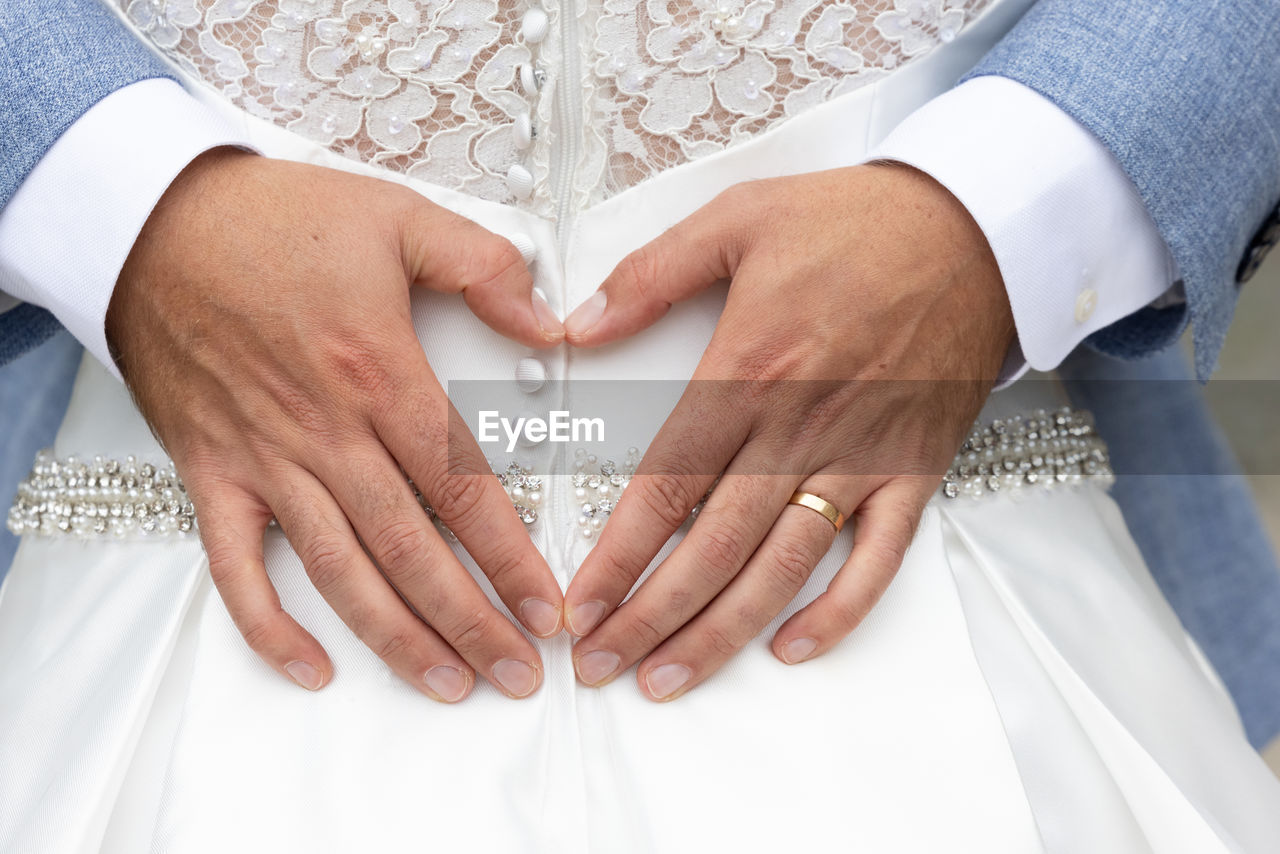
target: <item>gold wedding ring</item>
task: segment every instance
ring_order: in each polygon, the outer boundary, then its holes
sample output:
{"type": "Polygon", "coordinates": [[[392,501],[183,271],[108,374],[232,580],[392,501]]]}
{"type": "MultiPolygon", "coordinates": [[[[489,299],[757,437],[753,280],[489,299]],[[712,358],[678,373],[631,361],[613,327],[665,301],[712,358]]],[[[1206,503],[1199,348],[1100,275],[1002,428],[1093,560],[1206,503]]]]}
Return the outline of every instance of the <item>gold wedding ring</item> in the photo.
{"type": "Polygon", "coordinates": [[[788,504],[806,507],[819,513],[833,525],[837,534],[841,529],[845,521],[845,517],[836,506],[824,499],[814,494],[796,490],[788,501],[788,504]]]}

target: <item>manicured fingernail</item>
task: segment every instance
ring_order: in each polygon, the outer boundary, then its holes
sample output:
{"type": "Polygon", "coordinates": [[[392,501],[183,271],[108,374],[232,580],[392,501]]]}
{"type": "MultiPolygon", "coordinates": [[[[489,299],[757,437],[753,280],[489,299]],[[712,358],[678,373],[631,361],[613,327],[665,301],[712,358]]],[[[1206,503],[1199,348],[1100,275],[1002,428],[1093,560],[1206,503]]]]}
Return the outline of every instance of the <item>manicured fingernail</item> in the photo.
{"type": "Polygon", "coordinates": [[[590,331],[600,320],[605,310],[607,302],[607,297],[605,291],[598,291],[586,301],[576,308],[566,321],[564,326],[567,332],[574,335],[583,335],[590,331]]]}
{"type": "Polygon", "coordinates": [[[539,637],[547,637],[557,632],[560,626],[560,610],[547,601],[536,598],[528,598],[521,603],[519,608],[522,619],[527,626],[539,637]]]}
{"type": "Polygon", "coordinates": [[[310,691],[316,691],[322,686],[322,673],[311,664],[301,660],[295,660],[285,665],[284,669],[297,684],[310,691]]]}
{"type": "Polygon", "coordinates": [[[431,690],[447,702],[455,702],[459,700],[466,694],[469,683],[468,677],[459,669],[449,665],[438,665],[430,668],[424,676],[424,681],[431,690]]]}
{"type": "Polygon", "coordinates": [[[531,297],[532,307],[537,321],[544,338],[551,340],[558,340],[563,336],[564,330],[563,325],[539,289],[535,288],[531,297]]]}
{"type": "Polygon", "coordinates": [[[585,635],[593,629],[603,616],[606,607],[604,601],[593,600],[569,608],[568,619],[568,627],[573,634],[580,637],[585,635]]]}
{"type": "Polygon", "coordinates": [[[620,664],[620,655],[604,650],[596,650],[584,654],[577,661],[577,669],[579,677],[586,684],[593,685],[604,680],[614,673],[620,664]]]}
{"type": "Polygon", "coordinates": [[[798,663],[808,658],[813,652],[817,645],[814,639],[806,637],[799,637],[786,642],[781,647],[781,656],[786,663],[791,664],[798,663]]]}
{"type": "Polygon", "coordinates": [[[519,660],[511,659],[502,659],[493,666],[493,678],[507,693],[518,698],[526,696],[534,690],[537,680],[537,675],[535,669],[527,663],[519,660]]]}
{"type": "Polygon", "coordinates": [[[691,678],[691,670],[686,666],[679,664],[665,664],[655,668],[648,673],[645,678],[646,685],[651,696],[655,699],[667,699],[681,688],[691,678]]]}

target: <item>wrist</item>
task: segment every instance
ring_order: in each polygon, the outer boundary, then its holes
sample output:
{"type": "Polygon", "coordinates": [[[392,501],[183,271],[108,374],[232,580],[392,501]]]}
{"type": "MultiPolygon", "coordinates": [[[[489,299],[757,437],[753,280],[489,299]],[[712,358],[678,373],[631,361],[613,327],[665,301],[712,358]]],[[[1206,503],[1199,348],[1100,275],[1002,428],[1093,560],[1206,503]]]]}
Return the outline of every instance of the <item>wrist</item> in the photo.
{"type": "Polygon", "coordinates": [[[926,172],[898,161],[873,161],[859,168],[870,169],[886,185],[885,208],[899,224],[897,234],[911,259],[904,281],[921,290],[919,296],[929,312],[946,321],[955,337],[964,342],[949,370],[964,378],[997,379],[1017,336],[1013,312],[997,260],[987,237],[968,209],[949,189],[926,172]]]}
{"type": "Polygon", "coordinates": [[[129,251],[115,284],[105,318],[105,331],[109,355],[123,376],[127,378],[121,345],[126,349],[130,330],[150,287],[161,285],[166,279],[161,266],[183,257],[184,247],[199,239],[196,235],[232,214],[220,197],[222,191],[231,191],[231,182],[226,178],[229,168],[260,159],[257,154],[228,144],[204,151],[188,163],[168,186],[152,210],[129,251]]]}

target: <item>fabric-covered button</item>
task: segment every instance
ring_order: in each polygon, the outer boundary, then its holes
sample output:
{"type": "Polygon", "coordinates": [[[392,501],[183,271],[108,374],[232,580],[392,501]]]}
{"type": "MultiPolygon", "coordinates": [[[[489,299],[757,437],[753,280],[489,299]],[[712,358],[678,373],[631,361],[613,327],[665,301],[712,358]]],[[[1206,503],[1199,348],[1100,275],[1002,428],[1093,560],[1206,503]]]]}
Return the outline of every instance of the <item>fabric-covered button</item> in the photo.
{"type": "Polygon", "coordinates": [[[1079,294],[1075,304],[1075,319],[1077,323],[1083,324],[1092,316],[1097,304],[1097,292],[1091,288],[1086,288],[1079,294]]]}
{"type": "Polygon", "coordinates": [[[549,19],[546,12],[539,8],[533,8],[526,12],[522,20],[521,33],[527,44],[539,44],[544,40],[549,30],[549,19]]]}
{"type": "Polygon", "coordinates": [[[507,237],[510,241],[519,251],[526,266],[531,265],[537,256],[537,249],[536,245],[531,237],[524,233],[516,233],[507,237]]]}
{"type": "Polygon", "coordinates": [[[515,373],[516,384],[523,393],[530,394],[536,392],[544,386],[547,378],[546,368],[542,361],[533,357],[524,357],[518,362],[515,373]]]}
{"type": "Polygon", "coordinates": [[[531,96],[536,95],[539,87],[537,75],[535,68],[531,63],[524,63],[519,68],[519,77],[522,89],[526,95],[531,96]]]}
{"type": "Polygon", "coordinates": [[[534,182],[532,174],[528,169],[519,164],[513,164],[507,171],[506,180],[508,187],[516,198],[523,200],[528,198],[532,192],[534,182]]]}
{"type": "Polygon", "coordinates": [[[513,142],[516,148],[520,150],[525,150],[530,145],[533,136],[532,123],[529,114],[523,112],[514,119],[512,132],[513,136],[513,142]]]}

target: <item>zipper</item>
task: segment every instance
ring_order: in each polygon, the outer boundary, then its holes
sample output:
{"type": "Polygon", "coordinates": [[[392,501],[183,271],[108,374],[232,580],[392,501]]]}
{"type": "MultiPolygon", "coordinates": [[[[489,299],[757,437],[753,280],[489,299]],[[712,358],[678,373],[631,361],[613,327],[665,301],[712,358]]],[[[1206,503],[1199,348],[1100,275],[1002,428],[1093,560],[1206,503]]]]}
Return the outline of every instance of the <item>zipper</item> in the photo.
{"type": "Polygon", "coordinates": [[[565,241],[573,215],[573,180],[581,139],[581,92],[582,88],[581,61],[578,40],[576,12],[574,0],[560,0],[559,15],[561,34],[561,75],[557,84],[555,134],[554,139],[559,146],[558,161],[553,183],[553,194],[557,205],[555,234],[562,263],[567,260],[565,241]]]}
{"type": "MultiPolygon", "coordinates": [[[[572,225],[576,217],[573,186],[584,130],[582,116],[582,74],[575,0],[559,0],[558,17],[560,32],[560,77],[555,82],[553,125],[555,129],[553,143],[559,148],[554,154],[554,170],[551,176],[552,192],[555,205],[555,240],[562,274],[561,303],[566,314],[576,306],[570,305],[569,258],[572,225]]],[[[562,556],[566,563],[566,581],[572,580],[576,541],[571,538],[561,540],[562,556]]],[[[554,470],[567,478],[568,454],[563,447],[557,452],[554,470]]],[[[572,409],[570,383],[565,381],[560,390],[560,404],[563,409],[572,409]]],[[[563,348],[562,360],[563,376],[567,381],[572,362],[571,348],[563,348]]],[[[567,501],[557,508],[563,513],[562,519],[574,519],[572,501],[567,501]]]]}
{"type": "MultiPolygon", "coordinates": [[[[563,632],[548,645],[549,685],[544,687],[555,692],[556,699],[549,701],[550,752],[547,782],[556,806],[547,813],[556,820],[557,830],[548,837],[550,852],[586,854],[589,850],[587,759],[583,752],[579,690],[572,662],[573,641],[563,632]]],[[[558,146],[551,181],[555,206],[555,239],[562,277],[560,289],[562,310],[569,311],[569,237],[574,216],[573,195],[574,174],[580,153],[582,132],[582,77],[575,0],[558,0],[561,56],[555,94],[552,144],[558,146]]],[[[559,526],[559,530],[548,530],[546,537],[550,559],[562,563],[566,590],[576,572],[575,525],[565,536],[565,522],[574,519],[574,505],[567,472],[569,460],[566,446],[558,446],[547,478],[546,505],[553,512],[546,517],[547,524],[559,526]]],[[[571,408],[568,378],[572,360],[567,348],[562,347],[561,408],[571,408]]]]}

